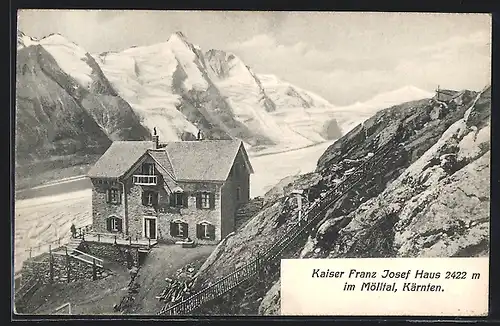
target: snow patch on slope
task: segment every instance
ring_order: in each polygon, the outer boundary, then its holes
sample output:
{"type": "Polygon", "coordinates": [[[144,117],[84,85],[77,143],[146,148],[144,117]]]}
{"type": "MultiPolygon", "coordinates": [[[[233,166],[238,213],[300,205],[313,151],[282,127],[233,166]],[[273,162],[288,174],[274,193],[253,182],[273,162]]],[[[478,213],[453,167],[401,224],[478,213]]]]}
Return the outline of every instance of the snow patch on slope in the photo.
{"type": "Polygon", "coordinates": [[[265,90],[261,87],[260,82],[252,72],[238,57],[233,54],[220,51],[215,55],[209,57],[210,65],[209,74],[220,91],[230,105],[237,120],[248,126],[251,130],[256,130],[265,135],[284,148],[308,146],[314,142],[320,142],[325,139],[309,139],[301,135],[285,124],[280,124],[273,116],[269,110],[274,110],[275,106],[267,96],[265,90]],[[220,71],[216,71],[219,67],[220,71]]]}
{"type": "Polygon", "coordinates": [[[82,87],[89,87],[92,82],[91,73],[92,75],[92,69],[86,62],[87,56],[87,52],[82,49],[59,34],[53,34],[40,40],[39,44],[43,46],[54,58],[61,69],[76,80],[82,87]]]}
{"type": "Polygon", "coordinates": [[[36,39],[32,37],[28,36],[21,31],[17,31],[17,50],[26,47],[39,44],[39,41],[36,39]]]}
{"type": "MultiPolygon", "coordinates": [[[[151,130],[156,126],[158,134],[163,141],[180,141],[179,135],[185,132],[196,134],[198,130],[193,124],[189,122],[183,114],[176,109],[181,102],[181,96],[174,93],[172,82],[179,63],[177,56],[179,52],[182,59],[186,59],[185,51],[180,49],[172,50],[172,43],[179,48],[179,40],[171,39],[167,42],[148,46],[131,48],[118,53],[105,53],[96,58],[103,72],[118,92],[132,107],[140,117],[143,124],[151,130]]],[[[185,82],[189,79],[193,80],[191,76],[184,81],[186,86],[199,85],[197,81],[185,82]]],[[[190,69],[188,64],[182,64],[184,69],[190,69]]]]}
{"type": "Polygon", "coordinates": [[[322,142],[326,140],[322,134],[328,122],[336,119],[335,107],[327,101],[319,96],[304,90],[284,81],[273,75],[259,74],[258,76],[265,91],[276,105],[276,111],[269,113],[278,124],[288,127],[311,143],[322,142]]]}

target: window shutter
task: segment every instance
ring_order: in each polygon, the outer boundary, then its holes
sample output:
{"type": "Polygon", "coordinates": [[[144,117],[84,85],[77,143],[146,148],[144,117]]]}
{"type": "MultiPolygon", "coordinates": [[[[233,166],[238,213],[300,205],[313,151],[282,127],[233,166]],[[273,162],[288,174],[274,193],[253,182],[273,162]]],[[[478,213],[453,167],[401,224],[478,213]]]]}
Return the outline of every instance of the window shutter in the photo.
{"type": "Polygon", "coordinates": [[[111,192],[110,194],[111,190],[109,189],[107,189],[106,192],[106,202],[108,203],[110,202],[111,192]]]}
{"type": "Polygon", "coordinates": [[[170,235],[173,236],[177,236],[177,224],[173,222],[170,222],[170,235]]]}
{"type": "Polygon", "coordinates": [[[202,239],[204,235],[203,232],[203,225],[201,224],[197,224],[196,227],[196,235],[198,239],[202,239]]]}
{"type": "Polygon", "coordinates": [[[197,209],[201,209],[202,205],[201,204],[202,199],[202,195],[201,193],[197,193],[196,196],[196,207],[197,209]]]}
{"type": "Polygon", "coordinates": [[[210,209],[214,209],[215,207],[215,194],[213,193],[209,193],[209,201],[210,209]]]}
{"type": "Polygon", "coordinates": [[[215,226],[211,224],[208,224],[207,226],[208,230],[206,231],[208,231],[208,235],[210,240],[214,240],[215,238],[215,226]]]}
{"type": "Polygon", "coordinates": [[[119,197],[118,195],[118,203],[121,204],[122,202],[122,198],[123,194],[121,190],[119,190],[118,193],[119,197]]]}
{"type": "Polygon", "coordinates": [[[117,224],[117,228],[120,233],[122,230],[122,219],[116,219],[117,224]]]}
{"type": "Polygon", "coordinates": [[[112,223],[111,218],[107,218],[106,222],[107,226],[106,227],[107,231],[111,231],[112,229],[112,225],[111,225],[112,223]]]}
{"type": "Polygon", "coordinates": [[[172,192],[172,194],[170,194],[169,199],[169,205],[170,207],[174,207],[175,205],[175,196],[172,192]]]}
{"type": "Polygon", "coordinates": [[[189,236],[188,231],[188,224],[184,222],[183,224],[182,222],[183,233],[183,237],[187,237],[189,236]]]}
{"type": "Polygon", "coordinates": [[[154,193],[153,200],[153,205],[156,206],[158,205],[158,199],[159,195],[156,191],[156,193],[154,193]]]}
{"type": "Polygon", "coordinates": [[[183,194],[182,198],[183,202],[183,206],[184,208],[188,208],[188,194],[186,193],[184,194],[183,194]]]}

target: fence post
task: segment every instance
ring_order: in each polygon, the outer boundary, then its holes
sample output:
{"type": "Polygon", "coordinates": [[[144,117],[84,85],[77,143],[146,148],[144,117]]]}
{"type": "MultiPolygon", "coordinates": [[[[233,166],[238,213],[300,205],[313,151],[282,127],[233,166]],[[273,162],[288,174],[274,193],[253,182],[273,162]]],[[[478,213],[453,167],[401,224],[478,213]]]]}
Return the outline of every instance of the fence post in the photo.
{"type": "Polygon", "coordinates": [[[148,249],[150,249],[150,238],[148,238],[148,249]]]}
{"type": "Polygon", "coordinates": [[[95,258],[93,258],[92,267],[92,279],[95,280],[97,279],[97,272],[96,267],[95,258]]]}
{"type": "Polygon", "coordinates": [[[114,243],[116,246],[117,242],[117,237],[118,236],[114,235],[114,243]]]}
{"type": "Polygon", "coordinates": [[[66,260],[67,274],[67,282],[70,283],[70,260],[67,247],[65,247],[66,260]]]}
{"type": "Polygon", "coordinates": [[[129,240],[129,245],[131,248],[132,242],[132,238],[130,235],[129,240]]]}
{"type": "Polygon", "coordinates": [[[53,256],[51,248],[51,246],[49,243],[49,282],[52,283],[53,283],[53,279],[54,277],[53,272],[54,274],[53,267],[53,256]]]}
{"type": "Polygon", "coordinates": [[[100,234],[98,232],[97,236],[98,238],[98,242],[100,242],[100,234]]]}
{"type": "Polygon", "coordinates": [[[32,249],[30,246],[29,251],[29,258],[32,258],[32,249]]]}

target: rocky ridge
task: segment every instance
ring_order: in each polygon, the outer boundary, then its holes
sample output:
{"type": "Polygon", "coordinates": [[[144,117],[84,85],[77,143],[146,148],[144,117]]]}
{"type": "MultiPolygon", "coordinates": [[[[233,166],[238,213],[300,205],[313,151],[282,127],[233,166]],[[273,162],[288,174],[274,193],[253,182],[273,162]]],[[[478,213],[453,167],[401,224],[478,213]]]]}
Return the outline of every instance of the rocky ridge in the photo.
{"type": "MultiPolygon", "coordinates": [[[[489,196],[488,192],[489,166],[489,117],[491,110],[490,87],[479,93],[470,91],[456,92],[456,97],[450,101],[422,100],[410,102],[384,109],[352,130],[329,147],[318,161],[318,166],[314,173],[286,180],[265,195],[263,209],[240,230],[223,242],[200,270],[197,285],[200,289],[230,272],[230,268],[238,267],[253,257],[259,249],[269,247],[280,234],[285,234],[294,221],[277,224],[277,212],[281,211],[282,199],[294,189],[304,189],[311,201],[321,198],[320,194],[345,178],[365,159],[388,141],[396,140],[398,144],[353,190],[346,194],[325,213],[321,221],[309,235],[299,241],[285,253],[286,257],[318,258],[331,257],[408,257],[431,256],[437,257],[486,255],[488,251],[489,196]]],[[[252,296],[244,295],[237,290],[228,293],[215,303],[204,308],[203,313],[221,313],[221,306],[227,305],[231,315],[244,312],[237,307],[245,305],[244,314],[279,314],[279,268],[267,272],[265,279],[254,284],[255,293],[268,293],[252,296]]]]}

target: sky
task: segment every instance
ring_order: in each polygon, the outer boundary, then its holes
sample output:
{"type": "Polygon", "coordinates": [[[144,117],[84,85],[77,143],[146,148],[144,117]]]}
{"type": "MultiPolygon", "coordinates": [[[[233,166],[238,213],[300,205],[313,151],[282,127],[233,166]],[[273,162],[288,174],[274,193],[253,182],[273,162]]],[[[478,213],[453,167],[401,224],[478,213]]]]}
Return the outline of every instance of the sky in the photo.
{"type": "Polygon", "coordinates": [[[200,46],[205,51],[216,49],[230,51],[238,56],[257,73],[274,74],[282,79],[320,95],[335,105],[346,105],[367,100],[375,95],[410,85],[432,92],[439,84],[441,88],[480,90],[491,82],[491,15],[485,14],[320,12],[157,11],[63,10],[21,10],[18,15],[18,29],[31,36],[39,38],[52,33],[59,33],[91,53],[122,50],[132,46],[148,45],[167,41],[172,32],[181,31],[189,41],[200,46]]]}

